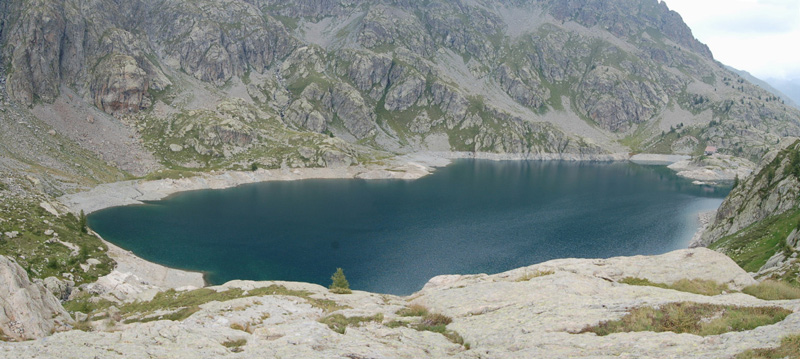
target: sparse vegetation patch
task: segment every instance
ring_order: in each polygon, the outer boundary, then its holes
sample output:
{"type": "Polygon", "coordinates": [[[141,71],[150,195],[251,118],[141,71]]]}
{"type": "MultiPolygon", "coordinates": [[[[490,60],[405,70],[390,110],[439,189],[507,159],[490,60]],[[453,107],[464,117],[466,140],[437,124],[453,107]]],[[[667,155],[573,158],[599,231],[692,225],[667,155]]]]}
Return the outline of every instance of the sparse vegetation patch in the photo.
{"type": "Polygon", "coordinates": [[[736,356],[735,359],[773,359],[796,358],[800,358],[800,334],[792,335],[782,338],[780,346],[776,348],[756,349],[748,350],[736,356]]]}
{"type": "Polygon", "coordinates": [[[223,346],[230,349],[233,352],[239,352],[243,351],[243,348],[241,348],[247,344],[247,340],[245,339],[239,339],[237,340],[232,340],[226,341],[222,343],[223,346]]]}
{"type": "Polygon", "coordinates": [[[709,248],[721,251],[730,257],[747,272],[757,272],[776,252],[789,250],[785,245],[787,236],[797,227],[800,220],[800,209],[795,209],[776,216],[772,216],[751,225],[732,235],[724,237],[710,245],[709,248]]]}
{"type": "Polygon", "coordinates": [[[603,336],[615,333],[644,331],[686,333],[704,336],[721,334],[726,332],[750,330],[760,326],[773,324],[780,321],[793,312],[779,307],[750,307],[728,306],[687,302],[679,302],[666,304],[659,307],[647,307],[635,308],[619,320],[608,321],[584,328],[579,333],[593,333],[603,336]]]}
{"type": "Polygon", "coordinates": [[[682,279],[671,284],[659,283],[652,282],[648,279],[632,277],[626,277],[618,282],[630,285],[645,286],[649,286],[680,291],[703,295],[710,296],[722,294],[731,291],[727,285],[718,283],[710,280],[692,279],[682,279]]]}
{"type": "Polygon", "coordinates": [[[421,317],[418,322],[395,320],[386,324],[389,328],[408,327],[420,331],[428,331],[442,334],[449,340],[454,343],[462,345],[468,350],[471,344],[465,343],[463,337],[458,333],[452,330],[447,329],[447,325],[452,323],[452,318],[448,316],[438,313],[431,313],[428,308],[419,304],[414,304],[400,310],[396,314],[405,317],[421,317]]]}
{"type": "Polygon", "coordinates": [[[428,308],[422,305],[418,304],[413,304],[396,312],[399,316],[408,317],[420,317],[425,316],[429,313],[428,308]]]}
{"type": "Polygon", "coordinates": [[[528,281],[534,278],[550,275],[554,274],[554,271],[550,270],[540,271],[542,270],[535,270],[537,271],[529,272],[525,272],[521,277],[516,280],[517,282],[528,281]]]}
{"type": "Polygon", "coordinates": [[[800,288],[797,287],[786,282],[771,280],[767,280],[757,284],[749,286],[743,289],[743,292],[758,298],[766,300],[785,300],[800,299],[800,288]]]}
{"type": "Polygon", "coordinates": [[[363,316],[359,316],[347,317],[341,314],[335,314],[327,316],[321,319],[320,322],[327,325],[330,329],[335,331],[340,334],[345,334],[345,332],[347,327],[358,326],[368,322],[374,322],[381,323],[384,318],[383,313],[379,313],[372,316],[365,317],[363,316]]]}
{"type": "MultiPolygon", "coordinates": [[[[311,292],[292,290],[278,284],[245,291],[238,288],[233,288],[220,292],[207,288],[179,292],[172,289],[159,293],[151,301],[127,303],[119,306],[119,313],[125,318],[124,323],[145,322],[160,320],[169,320],[178,321],[183,320],[200,310],[201,305],[214,301],[222,302],[240,298],[274,295],[291,296],[305,299],[309,304],[328,312],[347,308],[331,300],[311,298],[311,292]]],[[[71,312],[80,312],[92,315],[97,314],[115,304],[106,300],[94,300],[87,294],[65,303],[64,308],[71,312]]]]}

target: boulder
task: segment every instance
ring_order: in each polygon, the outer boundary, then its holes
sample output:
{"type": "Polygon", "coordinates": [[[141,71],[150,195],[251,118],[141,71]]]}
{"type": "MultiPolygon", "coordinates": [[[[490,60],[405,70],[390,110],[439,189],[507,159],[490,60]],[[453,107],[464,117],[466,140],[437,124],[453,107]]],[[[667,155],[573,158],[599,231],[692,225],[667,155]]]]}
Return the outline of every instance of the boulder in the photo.
{"type": "Polygon", "coordinates": [[[55,277],[46,277],[42,283],[47,290],[55,296],[58,300],[64,301],[68,299],[70,295],[75,284],[73,281],[68,281],[61,280],[55,277]]]}

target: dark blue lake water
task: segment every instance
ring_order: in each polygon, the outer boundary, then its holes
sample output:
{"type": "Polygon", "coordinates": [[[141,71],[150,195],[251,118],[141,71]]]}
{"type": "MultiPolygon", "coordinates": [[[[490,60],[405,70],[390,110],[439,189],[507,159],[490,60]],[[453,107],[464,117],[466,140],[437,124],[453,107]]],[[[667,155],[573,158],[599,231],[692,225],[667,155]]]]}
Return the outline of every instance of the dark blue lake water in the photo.
{"type": "Polygon", "coordinates": [[[657,254],[686,247],[698,225],[697,213],[717,208],[730,189],[698,186],[678,177],[664,167],[642,166],[629,163],[575,163],[552,161],[516,161],[460,160],[420,180],[309,180],[252,184],[224,190],[209,190],[181,193],[166,200],[141,205],[111,208],[89,215],[89,225],[108,240],[148,260],[173,267],[206,272],[208,282],[219,284],[234,279],[307,281],[328,286],[334,269],[342,266],[353,289],[406,295],[420,289],[429,278],[442,274],[495,273],[556,258],[657,254]]]}

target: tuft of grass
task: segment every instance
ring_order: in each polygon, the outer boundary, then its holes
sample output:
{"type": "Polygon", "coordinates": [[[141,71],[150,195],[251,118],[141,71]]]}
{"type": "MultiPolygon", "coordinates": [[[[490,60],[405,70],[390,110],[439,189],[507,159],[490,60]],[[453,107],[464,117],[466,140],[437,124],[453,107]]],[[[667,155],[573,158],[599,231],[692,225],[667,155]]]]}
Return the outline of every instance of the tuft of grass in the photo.
{"type": "Polygon", "coordinates": [[[680,291],[703,295],[710,296],[718,295],[732,290],[725,284],[721,284],[711,280],[691,279],[682,279],[671,284],[659,283],[652,282],[648,279],[632,277],[626,277],[619,281],[619,283],[641,286],[649,286],[680,291]]]}
{"type": "Polygon", "coordinates": [[[243,351],[243,348],[241,348],[247,344],[247,340],[245,339],[239,339],[237,340],[232,340],[226,341],[222,343],[223,346],[230,349],[233,352],[239,352],[243,351]]]}
{"type": "Polygon", "coordinates": [[[800,358],[800,333],[782,338],[780,346],[776,348],[760,349],[756,349],[748,350],[739,354],[734,358],[739,359],[772,359],[795,358],[800,358]]]}
{"type": "Polygon", "coordinates": [[[766,280],[757,284],[749,286],[743,289],[743,293],[765,300],[785,300],[800,299],[800,288],[797,287],[785,282],[772,280],[766,280]]]}
{"type": "Polygon", "coordinates": [[[783,308],[775,307],[750,307],[730,306],[684,302],[666,304],[659,307],[645,307],[632,309],[629,313],[619,320],[608,321],[584,328],[579,333],[591,332],[603,336],[615,333],[644,331],[663,332],[688,333],[703,336],[716,335],[728,332],[750,330],[760,326],[773,324],[781,321],[792,312],[783,308]]]}
{"type": "Polygon", "coordinates": [[[533,272],[527,272],[527,271],[520,277],[515,281],[519,282],[528,281],[534,278],[550,275],[554,274],[554,271],[550,270],[543,271],[537,270],[533,272]]]}
{"type": "Polygon", "coordinates": [[[390,328],[407,327],[408,327],[410,323],[405,321],[397,320],[393,320],[389,322],[384,325],[388,327],[390,328]]]}
{"type": "Polygon", "coordinates": [[[238,323],[234,323],[230,325],[231,330],[232,329],[242,331],[251,334],[254,332],[255,328],[253,327],[253,323],[247,323],[243,325],[238,323]]]}
{"type": "Polygon", "coordinates": [[[349,326],[359,326],[367,322],[376,322],[381,323],[384,318],[383,313],[379,313],[372,316],[365,317],[359,316],[347,317],[341,314],[333,314],[320,319],[320,322],[327,325],[332,330],[340,334],[345,334],[346,328],[349,326]]]}
{"type": "Polygon", "coordinates": [[[421,322],[413,326],[413,328],[419,331],[428,331],[442,334],[445,337],[452,342],[463,346],[469,350],[469,343],[465,343],[463,337],[455,331],[447,329],[448,324],[452,323],[452,318],[443,314],[435,313],[428,313],[422,317],[421,322]]]}
{"type": "Polygon", "coordinates": [[[413,304],[396,312],[397,315],[404,317],[422,317],[428,315],[429,312],[428,308],[420,304],[413,304]]]}
{"type": "Polygon", "coordinates": [[[452,318],[443,314],[435,313],[430,313],[426,307],[418,304],[414,304],[397,312],[398,315],[409,317],[421,317],[420,321],[416,323],[394,320],[385,325],[390,328],[407,327],[420,331],[428,331],[441,334],[452,342],[463,346],[467,349],[470,349],[470,344],[465,342],[462,336],[455,331],[447,329],[447,325],[452,323],[452,318]]]}
{"type": "Polygon", "coordinates": [[[73,329],[82,331],[87,332],[92,332],[94,329],[90,322],[88,321],[76,321],[73,325],[73,329]]]}
{"type": "Polygon", "coordinates": [[[424,326],[428,326],[432,327],[437,326],[445,326],[452,323],[452,318],[448,316],[442,314],[436,313],[429,313],[424,315],[420,324],[424,326]]]}

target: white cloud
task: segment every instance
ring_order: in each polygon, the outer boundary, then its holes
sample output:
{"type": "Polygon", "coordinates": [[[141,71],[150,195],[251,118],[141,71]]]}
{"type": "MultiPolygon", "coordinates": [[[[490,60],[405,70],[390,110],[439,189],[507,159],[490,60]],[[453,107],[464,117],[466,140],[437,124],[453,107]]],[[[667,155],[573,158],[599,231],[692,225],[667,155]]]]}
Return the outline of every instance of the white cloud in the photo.
{"type": "Polygon", "coordinates": [[[728,65],[748,71],[759,77],[772,77],[783,78],[800,75],[800,0],[663,0],[669,8],[678,12],[690,27],[696,37],[710,47],[716,59],[728,65]]]}

